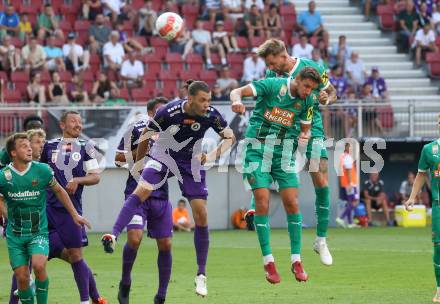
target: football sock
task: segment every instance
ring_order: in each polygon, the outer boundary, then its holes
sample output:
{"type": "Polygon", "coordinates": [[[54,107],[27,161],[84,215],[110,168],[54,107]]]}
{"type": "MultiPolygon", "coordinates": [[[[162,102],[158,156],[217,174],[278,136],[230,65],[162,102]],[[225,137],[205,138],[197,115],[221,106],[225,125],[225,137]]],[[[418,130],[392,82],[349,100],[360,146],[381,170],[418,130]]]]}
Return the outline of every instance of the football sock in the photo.
{"type": "Polygon", "coordinates": [[[132,194],[127,197],[127,198],[124,203],[123,208],[121,209],[116,221],[113,227],[113,231],[112,234],[116,237],[120,236],[119,235],[125,227],[129,224],[133,217],[136,213],[141,203],[140,199],[137,195],[133,194],[132,194]]]}
{"type": "Polygon", "coordinates": [[[329,215],[330,195],[328,186],[321,188],[315,188],[316,199],[315,202],[315,209],[317,220],[317,227],[316,232],[317,236],[322,237],[326,237],[328,228],[329,219],[329,215]]]}
{"type": "Polygon", "coordinates": [[[130,285],[131,283],[131,273],[137,254],[137,250],[136,250],[132,248],[126,243],[123,250],[123,255],[122,260],[123,258],[122,269],[122,276],[121,280],[122,284],[126,285],[130,285]]]}
{"type": "Polygon", "coordinates": [[[31,288],[29,288],[25,290],[18,290],[18,292],[19,298],[22,304],[33,304],[34,302],[34,297],[31,288]]]}
{"type": "Polygon", "coordinates": [[[49,280],[48,278],[44,281],[40,281],[37,279],[35,280],[36,288],[36,294],[37,304],[47,304],[48,302],[48,294],[49,280]]]}
{"type": "Polygon", "coordinates": [[[287,223],[291,249],[291,254],[298,254],[298,256],[301,252],[301,248],[302,220],[302,216],[299,212],[299,214],[287,214],[287,223]]]}
{"type": "Polygon", "coordinates": [[[14,291],[17,290],[17,282],[15,274],[13,274],[11,282],[11,288],[10,293],[9,304],[18,304],[18,298],[14,295],[14,291]]]}
{"type": "Polygon", "coordinates": [[[347,202],[345,209],[341,216],[342,220],[345,216],[347,219],[348,224],[352,224],[352,216],[353,204],[352,206],[351,202],[347,202]]]}
{"type": "Polygon", "coordinates": [[[291,262],[292,264],[296,262],[301,262],[301,259],[300,254],[291,254],[291,262]]]}
{"type": "Polygon", "coordinates": [[[434,243],[434,253],[433,257],[434,271],[436,279],[437,287],[440,287],[440,243],[434,243]]]}
{"type": "Polygon", "coordinates": [[[253,194],[252,194],[250,203],[249,210],[255,210],[255,199],[253,194]]]}
{"type": "Polygon", "coordinates": [[[159,287],[157,293],[160,297],[164,298],[166,297],[167,289],[171,274],[172,266],[172,256],[171,251],[159,251],[157,261],[158,268],[159,274],[159,287]]]}
{"type": "Polygon", "coordinates": [[[87,266],[89,274],[89,294],[91,299],[94,300],[98,300],[100,297],[100,295],[97,289],[96,282],[94,278],[93,273],[88,265],[87,266]]]}
{"type": "Polygon", "coordinates": [[[202,274],[206,275],[206,266],[208,254],[209,246],[209,235],[208,226],[204,227],[195,225],[194,236],[194,243],[196,252],[197,262],[198,268],[197,275],[202,274]]]}
{"type": "Polygon", "coordinates": [[[76,282],[79,292],[81,301],[88,301],[89,297],[89,271],[87,266],[83,259],[79,261],[71,264],[72,269],[74,274],[74,278],[76,282]]]}
{"type": "Polygon", "coordinates": [[[274,262],[274,258],[272,254],[270,254],[263,257],[263,264],[266,265],[271,262],[274,262]]]}
{"type": "Polygon", "coordinates": [[[266,256],[272,254],[272,250],[270,246],[270,230],[269,219],[268,215],[255,215],[254,218],[255,227],[257,232],[259,242],[261,250],[263,256],[266,256]]]}

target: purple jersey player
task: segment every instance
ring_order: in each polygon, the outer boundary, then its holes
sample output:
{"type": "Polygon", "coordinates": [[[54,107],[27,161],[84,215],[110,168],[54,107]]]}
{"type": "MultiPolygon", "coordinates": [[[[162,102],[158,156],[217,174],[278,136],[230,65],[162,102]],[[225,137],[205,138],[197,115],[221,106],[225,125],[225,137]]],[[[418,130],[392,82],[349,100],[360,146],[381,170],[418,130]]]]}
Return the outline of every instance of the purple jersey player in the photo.
{"type": "MultiPolygon", "coordinates": [[[[99,167],[95,155],[94,147],[87,142],[79,139],[82,129],[82,122],[80,114],[75,111],[67,111],[60,117],[60,127],[63,132],[63,137],[46,142],[44,146],[40,161],[49,165],[54,172],[56,180],[68,193],[78,213],[82,215],[82,192],[85,185],[98,185],[100,178],[98,174],[99,167]]],[[[50,252],[48,258],[60,258],[70,263],[73,271],[75,280],[79,291],[81,304],[89,303],[89,295],[94,303],[104,304],[108,302],[100,296],[96,288],[96,284],[91,270],[83,259],[82,247],[87,246],[88,242],[85,229],[77,226],[52,191],[48,190],[46,211],[48,219],[50,252]]]]}
{"type": "MultiPolygon", "coordinates": [[[[162,187],[152,192],[146,202],[142,204],[127,226],[127,242],[124,247],[122,260],[122,277],[119,284],[118,301],[122,304],[128,304],[131,284],[131,271],[136,258],[138,249],[142,239],[145,223],[147,223],[148,235],[156,240],[159,252],[158,259],[159,287],[154,299],[154,303],[164,303],[169,280],[171,275],[172,261],[171,248],[172,226],[172,206],[168,199],[168,183],[165,183],[162,187]]],[[[143,119],[130,126],[118,146],[115,161],[118,165],[126,163],[131,171],[133,162],[136,158],[136,151],[140,137],[148,122],[148,119],[143,119]]],[[[165,105],[168,101],[164,98],[159,97],[149,102],[147,106],[147,110],[149,117],[153,117],[157,110],[165,105]]],[[[129,172],[124,193],[126,198],[134,191],[137,185],[137,179],[129,172]]]]}
{"type": "Polygon", "coordinates": [[[197,295],[207,296],[206,277],[205,270],[209,245],[209,238],[206,203],[207,193],[205,174],[201,167],[206,161],[216,160],[221,154],[229,149],[235,139],[232,130],[227,127],[227,123],[216,109],[210,106],[211,93],[207,84],[202,81],[194,81],[188,87],[188,99],[176,101],[168,104],[159,110],[142,134],[142,139],[138,146],[136,158],[140,160],[146,154],[148,147],[147,139],[153,136],[158,136],[153,145],[149,154],[151,158],[147,162],[138,185],[134,191],[126,200],[113,228],[113,235],[106,235],[111,237],[111,245],[114,246],[115,239],[136,213],[139,205],[147,199],[153,191],[163,185],[167,178],[176,175],[182,193],[190,202],[195,223],[194,241],[196,250],[198,269],[195,281],[197,295]],[[222,143],[214,150],[207,154],[201,152],[202,142],[205,132],[212,127],[223,139],[222,143]]]}

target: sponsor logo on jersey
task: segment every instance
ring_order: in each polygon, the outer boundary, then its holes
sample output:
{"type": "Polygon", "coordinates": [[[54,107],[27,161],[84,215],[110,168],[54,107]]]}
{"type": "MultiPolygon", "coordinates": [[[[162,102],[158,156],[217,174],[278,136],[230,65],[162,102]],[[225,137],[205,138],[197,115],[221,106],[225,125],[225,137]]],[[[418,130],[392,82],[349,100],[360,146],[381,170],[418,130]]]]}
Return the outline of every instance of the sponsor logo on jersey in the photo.
{"type": "Polygon", "coordinates": [[[280,89],[279,94],[281,97],[285,96],[287,92],[287,86],[283,84],[280,89]]]}
{"type": "Polygon", "coordinates": [[[36,197],[40,195],[41,194],[40,191],[36,190],[31,190],[33,191],[25,190],[27,191],[12,192],[8,192],[8,196],[11,198],[16,199],[31,199],[36,197]]]}
{"type": "Polygon", "coordinates": [[[325,71],[321,76],[321,81],[325,86],[328,82],[328,73],[325,71]]]}
{"type": "Polygon", "coordinates": [[[149,160],[148,161],[145,167],[147,168],[151,168],[154,169],[159,172],[162,170],[162,164],[159,162],[155,160],[151,160],[153,159],[149,160]]]}
{"type": "Polygon", "coordinates": [[[81,154],[78,152],[74,152],[72,155],[72,159],[75,161],[79,161],[81,158],[81,154]]]}
{"type": "Polygon", "coordinates": [[[269,121],[277,123],[282,125],[288,127],[292,126],[292,124],[295,114],[293,112],[276,107],[272,108],[272,111],[266,110],[263,117],[269,121]]]}
{"type": "Polygon", "coordinates": [[[200,130],[201,126],[200,123],[196,122],[191,125],[191,129],[194,131],[196,131],[200,130]]]}
{"type": "Polygon", "coordinates": [[[53,150],[51,154],[51,159],[52,163],[56,163],[58,156],[59,150],[53,150]]]}
{"type": "Polygon", "coordinates": [[[7,181],[13,180],[12,179],[12,174],[10,170],[9,169],[5,169],[7,170],[4,170],[4,174],[7,181]]]}
{"type": "Polygon", "coordinates": [[[38,184],[38,180],[37,179],[33,179],[31,183],[33,187],[36,187],[38,184]]]}
{"type": "Polygon", "coordinates": [[[294,105],[294,107],[296,110],[300,110],[301,108],[302,107],[300,102],[296,102],[294,105]]]}
{"type": "Polygon", "coordinates": [[[196,122],[195,121],[194,119],[184,119],[183,122],[184,125],[191,125],[196,122]]]}
{"type": "Polygon", "coordinates": [[[66,152],[71,152],[72,150],[72,144],[70,143],[66,143],[62,145],[62,150],[66,152]]]}

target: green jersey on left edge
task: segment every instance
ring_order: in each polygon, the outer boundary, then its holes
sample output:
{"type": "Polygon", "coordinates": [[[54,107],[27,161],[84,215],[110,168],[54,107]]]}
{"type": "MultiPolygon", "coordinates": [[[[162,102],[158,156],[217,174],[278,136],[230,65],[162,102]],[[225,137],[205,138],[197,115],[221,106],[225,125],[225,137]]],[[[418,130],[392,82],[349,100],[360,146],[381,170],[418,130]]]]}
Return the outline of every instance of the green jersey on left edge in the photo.
{"type": "Polygon", "coordinates": [[[306,123],[310,123],[313,116],[313,102],[317,97],[313,94],[307,97],[305,100],[297,98],[291,96],[290,89],[290,82],[291,78],[268,78],[258,81],[253,81],[250,85],[257,100],[253,113],[249,121],[249,125],[246,132],[245,137],[250,138],[265,139],[269,134],[279,139],[286,139],[284,138],[296,139],[300,133],[299,122],[302,121],[306,123]]]}
{"type": "MultiPolygon", "coordinates": [[[[292,70],[289,74],[279,75],[274,72],[270,70],[266,70],[266,78],[281,77],[296,77],[301,70],[306,67],[311,67],[317,70],[321,77],[321,83],[315,91],[315,95],[319,96],[319,91],[327,89],[330,84],[328,74],[324,67],[312,60],[306,58],[302,58],[296,57],[296,63],[292,70]]],[[[317,97],[314,101],[313,120],[311,130],[311,137],[325,137],[323,126],[322,117],[319,108],[319,100],[317,97]]]]}
{"type": "Polygon", "coordinates": [[[0,195],[2,195],[7,205],[8,215],[8,223],[6,232],[7,236],[15,236],[22,237],[31,236],[39,234],[48,234],[46,210],[46,192],[47,188],[53,186],[56,182],[54,178],[52,169],[46,164],[31,161],[26,170],[22,172],[17,171],[12,165],[12,163],[0,171],[0,195]]]}
{"type": "Polygon", "coordinates": [[[431,181],[431,185],[432,201],[439,201],[440,199],[439,195],[440,181],[440,155],[439,153],[440,139],[439,139],[425,145],[422,150],[418,165],[418,172],[425,172],[430,171],[431,181]]]}
{"type": "Polygon", "coordinates": [[[11,160],[8,153],[7,153],[6,149],[2,148],[4,149],[0,150],[0,169],[1,169],[8,165],[11,161],[11,160]]]}

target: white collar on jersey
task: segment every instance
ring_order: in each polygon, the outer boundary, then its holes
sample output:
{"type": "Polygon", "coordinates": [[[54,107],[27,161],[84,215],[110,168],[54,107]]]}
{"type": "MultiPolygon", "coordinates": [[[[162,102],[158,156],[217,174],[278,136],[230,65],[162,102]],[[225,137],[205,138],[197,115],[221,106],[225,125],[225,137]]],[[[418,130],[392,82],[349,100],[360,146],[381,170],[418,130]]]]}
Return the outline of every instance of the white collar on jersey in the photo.
{"type": "Polygon", "coordinates": [[[292,97],[291,90],[291,81],[295,81],[290,75],[287,79],[287,89],[289,96],[293,99],[297,98],[293,96],[292,97]]]}
{"type": "Polygon", "coordinates": [[[296,62],[294,66],[290,72],[289,71],[289,75],[292,75],[294,73],[298,66],[300,62],[300,57],[290,57],[297,60],[296,61],[296,62]]]}
{"type": "Polygon", "coordinates": [[[31,163],[30,161],[27,167],[24,171],[19,171],[14,167],[12,163],[10,163],[9,162],[8,167],[12,170],[17,174],[21,176],[24,176],[29,170],[32,164],[32,160],[31,163]]]}

